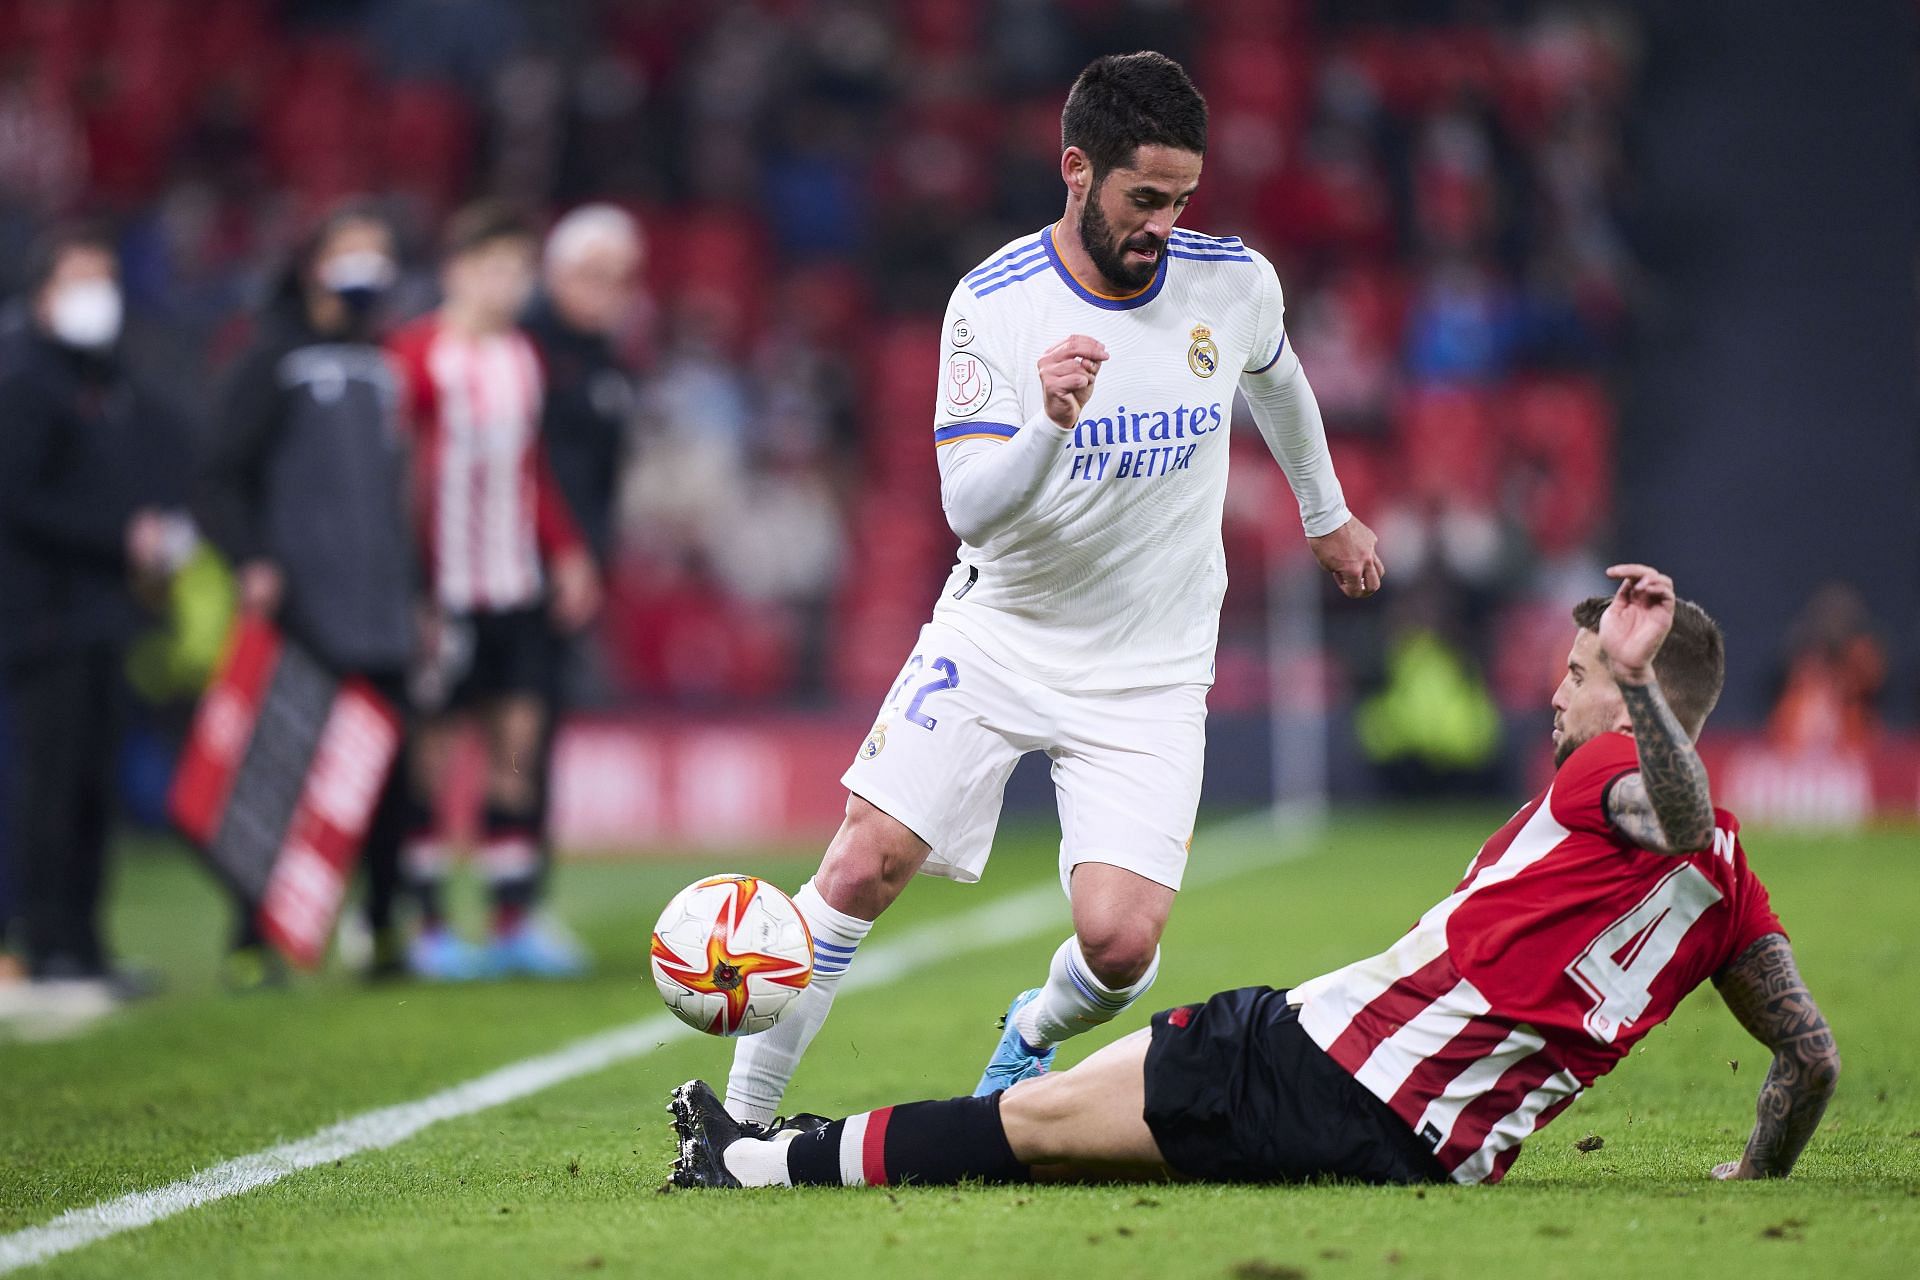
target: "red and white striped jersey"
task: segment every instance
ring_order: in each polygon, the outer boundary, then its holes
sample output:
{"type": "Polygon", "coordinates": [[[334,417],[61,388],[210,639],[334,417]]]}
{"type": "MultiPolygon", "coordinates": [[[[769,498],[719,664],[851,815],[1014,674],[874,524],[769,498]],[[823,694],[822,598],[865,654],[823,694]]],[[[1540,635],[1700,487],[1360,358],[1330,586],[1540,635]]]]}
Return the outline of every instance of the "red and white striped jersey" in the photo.
{"type": "Polygon", "coordinates": [[[1334,1059],[1426,1139],[1456,1181],[1497,1182],[1518,1155],[1521,1143],[1612,1067],[1689,993],[1765,934],[1783,931],[1764,888],[1747,863],[1733,815],[1718,810],[1712,848],[1682,857],[1635,848],[1608,823],[1602,801],[1611,782],[1639,768],[1632,737],[1609,733],[1584,744],[1560,767],[1551,785],[1489,838],[1452,895],[1434,907],[1390,950],[1292,989],[1304,1030],[1334,1059]]]}
{"type": "Polygon", "coordinates": [[[481,335],[462,334],[444,326],[437,315],[428,315],[399,331],[388,345],[404,379],[409,419],[415,434],[416,503],[435,600],[455,612],[500,612],[534,605],[546,590],[541,561],[581,542],[546,467],[539,434],[545,381],[533,343],[517,330],[481,335]]]}

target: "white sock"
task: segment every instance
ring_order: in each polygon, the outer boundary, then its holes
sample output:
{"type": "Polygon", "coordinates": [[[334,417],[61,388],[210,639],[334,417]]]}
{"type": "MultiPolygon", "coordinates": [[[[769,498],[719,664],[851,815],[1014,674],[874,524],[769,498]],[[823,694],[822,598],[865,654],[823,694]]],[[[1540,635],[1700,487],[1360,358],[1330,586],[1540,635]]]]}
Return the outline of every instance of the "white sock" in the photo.
{"type": "Polygon", "coordinates": [[[799,1135],[799,1131],[788,1129],[767,1140],[744,1138],[727,1146],[722,1153],[722,1161],[728,1171],[746,1187],[777,1186],[791,1186],[788,1164],[788,1148],[799,1135]]]}
{"type": "Polygon", "coordinates": [[[814,937],[815,965],[810,984],[772,1029],[738,1040],[726,1091],[725,1107],[736,1121],[766,1124],[774,1115],[804,1052],[827,1018],[839,982],[873,923],[845,914],[829,905],[809,880],[793,898],[814,937]]]}
{"type": "Polygon", "coordinates": [[[1070,937],[1057,950],[1051,962],[1048,978],[1039,995],[1015,1014],[1014,1024],[1022,1039],[1033,1049],[1046,1050],[1075,1035],[1111,1021],[1144,994],[1156,979],[1160,960],[1158,949],[1144,976],[1123,988],[1110,988],[1094,976],[1076,937],[1070,937]]]}

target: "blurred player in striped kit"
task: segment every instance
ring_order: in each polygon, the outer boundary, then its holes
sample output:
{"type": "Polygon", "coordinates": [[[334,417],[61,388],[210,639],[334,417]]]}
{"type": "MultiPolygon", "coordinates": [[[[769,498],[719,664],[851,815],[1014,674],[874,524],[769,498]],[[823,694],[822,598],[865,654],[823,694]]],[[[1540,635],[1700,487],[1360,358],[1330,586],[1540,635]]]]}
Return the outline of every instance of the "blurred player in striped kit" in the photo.
{"type": "Polygon", "coordinates": [[[415,502],[431,590],[430,658],[414,683],[424,713],[412,760],[421,803],[404,855],[407,874],[420,899],[423,924],[410,949],[409,966],[423,978],[457,980],[516,973],[563,977],[583,970],[587,959],[564,932],[533,914],[540,870],[538,758],[547,720],[554,627],[571,633],[588,624],[600,606],[599,574],[545,462],[540,433],[545,378],[534,346],[515,324],[533,285],[536,242],[532,227],[507,207],[481,202],[455,216],[447,234],[442,307],[395,334],[390,346],[404,381],[403,404],[415,438],[415,502]],[[442,889],[451,851],[433,821],[432,798],[442,795],[456,732],[468,718],[478,720],[488,748],[485,807],[477,856],[493,902],[493,937],[483,950],[456,936],[446,923],[442,889]]]}

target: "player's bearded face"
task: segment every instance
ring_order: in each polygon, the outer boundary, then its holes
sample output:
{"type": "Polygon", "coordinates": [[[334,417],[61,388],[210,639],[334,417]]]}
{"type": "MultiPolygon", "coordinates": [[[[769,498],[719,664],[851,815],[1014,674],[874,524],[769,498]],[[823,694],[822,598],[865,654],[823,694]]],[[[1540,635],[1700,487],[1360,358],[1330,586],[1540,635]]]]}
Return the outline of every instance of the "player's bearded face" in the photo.
{"type": "Polygon", "coordinates": [[[1093,186],[1083,205],[1079,226],[1082,242],[1095,267],[1107,281],[1126,290],[1136,290],[1151,282],[1165,248],[1164,239],[1144,231],[1123,234],[1116,231],[1103,206],[1105,181],[1104,177],[1093,186]],[[1136,254],[1151,255],[1144,259],[1136,254]]]}
{"type": "Polygon", "coordinates": [[[1567,671],[1552,700],[1554,719],[1553,737],[1556,768],[1585,742],[1630,723],[1622,698],[1607,669],[1596,632],[1581,630],[1568,657],[1567,671]]]}

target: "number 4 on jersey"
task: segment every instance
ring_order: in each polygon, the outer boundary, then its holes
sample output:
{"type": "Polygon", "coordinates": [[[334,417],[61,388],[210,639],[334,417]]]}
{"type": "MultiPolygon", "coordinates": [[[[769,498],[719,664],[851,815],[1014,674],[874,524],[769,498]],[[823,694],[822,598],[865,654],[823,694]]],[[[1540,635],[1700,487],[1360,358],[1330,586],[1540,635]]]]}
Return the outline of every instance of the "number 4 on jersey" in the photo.
{"type": "Polygon", "coordinates": [[[1597,1041],[1609,1044],[1645,1011],[1651,1000],[1651,985],[1673,959],[1686,933],[1705,911],[1723,896],[1706,876],[1690,864],[1682,863],[1655,885],[1641,901],[1601,933],[1565,971],[1595,1002],[1584,1017],[1585,1030],[1597,1041]]]}

